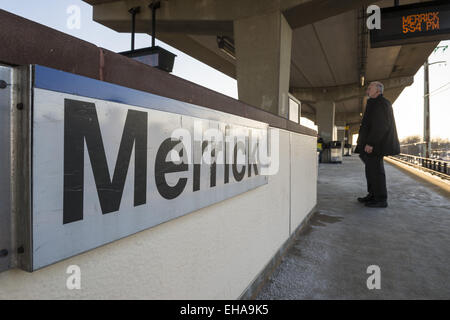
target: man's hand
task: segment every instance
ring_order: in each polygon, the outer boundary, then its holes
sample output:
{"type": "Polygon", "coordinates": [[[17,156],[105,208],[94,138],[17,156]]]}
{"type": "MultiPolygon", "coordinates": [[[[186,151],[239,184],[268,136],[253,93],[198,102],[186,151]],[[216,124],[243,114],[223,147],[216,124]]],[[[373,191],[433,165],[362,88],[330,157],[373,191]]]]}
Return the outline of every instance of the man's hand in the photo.
{"type": "Polygon", "coordinates": [[[373,147],[369,145],[366,145],[364,149],[365,152],[369,154],[372,153],[373,149],[373,147]]]}

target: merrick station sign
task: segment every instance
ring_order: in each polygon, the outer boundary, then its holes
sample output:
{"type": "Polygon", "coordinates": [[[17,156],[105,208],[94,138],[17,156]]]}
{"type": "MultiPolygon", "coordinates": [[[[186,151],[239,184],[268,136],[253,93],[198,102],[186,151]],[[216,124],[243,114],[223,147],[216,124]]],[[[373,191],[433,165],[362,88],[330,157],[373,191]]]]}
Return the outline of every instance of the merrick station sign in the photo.
{"type": "Polygon", "coordinates": [[[24,254],[28,257],[21,268],[31,271],[154,226],[267,184],[270,172],[276,170],[278,151],[278,135],[264,123],[140,91],[40,66],[29,67],[27,77],[31,86],[27,104],[20,110],[15,111],[22,122],[16,124],[23,146],[19,150],[30,150],[30,179],[23,184],[30,203],[21,210],[28,235],[24,235],[24,254]]]}
{"type": "Polygon", "coordinates": [[[450,1],[435,1],[419,3],[410,5],[391,7],[381,9],[381,28],[370,30],[370,39],[372,48],[390,46],[445,40],[450,39],[450,1]]]}

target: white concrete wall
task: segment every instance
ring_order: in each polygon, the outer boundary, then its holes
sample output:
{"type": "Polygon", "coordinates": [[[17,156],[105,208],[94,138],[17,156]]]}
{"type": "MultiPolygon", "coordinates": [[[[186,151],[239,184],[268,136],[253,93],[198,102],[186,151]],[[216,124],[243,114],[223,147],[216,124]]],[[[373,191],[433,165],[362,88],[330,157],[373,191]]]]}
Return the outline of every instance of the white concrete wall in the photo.
{"type": "Polygon", "coordinates": [[[309,212],[313,209],[317,202],[317,167],[318,163],[317,152],[317,139],[314,137],[307,137],[302,135],[291,133],[291,218],[291,228],[290,233],[294,232],[297,227],[303,220],[309,212]]]}
{"type": "Polygon", "coordinates": [[[269,178],[269,184],[136,234],[31,273],[15,269],[0,273],[0,299],[212,299],[237,299],[270,260],[316,203],[317,162],[316,151],[316,138],[280,130],[280,171],[269,178]],[[74,264],[81,268],[81,290],[70,290],[66,289],[67,267],[74,264]]]}

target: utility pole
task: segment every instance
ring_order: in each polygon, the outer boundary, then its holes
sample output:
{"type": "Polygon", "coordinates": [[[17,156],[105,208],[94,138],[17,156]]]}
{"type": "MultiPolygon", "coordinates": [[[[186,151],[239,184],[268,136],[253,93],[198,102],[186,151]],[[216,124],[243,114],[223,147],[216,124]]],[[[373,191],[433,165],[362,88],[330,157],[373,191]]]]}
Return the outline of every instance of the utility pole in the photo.
{"type": "Polygon", "coordinates": [[[431,152],[430,129],[430,116],[429,93],[429,64],[428,57],[424,64],[424,116],[423,139],[425,144],[424,148],[425,157],[429,159],[431,152]]]}
{"type": "MultiPolygon", "coordinates": [[[[424,64],[424,117],[423,134],[424,148],[425,158],[429,158],[431,154],[431,148],[430,127],[430,103],[429,80],[429,66],[435,64],[446,63],[446,61],[440,61],[429,63],[427,58],[424,64]]],[[[437,46],[434,51],[435,52],[442,48],[444,52],[449,46],[437,46]]]]}

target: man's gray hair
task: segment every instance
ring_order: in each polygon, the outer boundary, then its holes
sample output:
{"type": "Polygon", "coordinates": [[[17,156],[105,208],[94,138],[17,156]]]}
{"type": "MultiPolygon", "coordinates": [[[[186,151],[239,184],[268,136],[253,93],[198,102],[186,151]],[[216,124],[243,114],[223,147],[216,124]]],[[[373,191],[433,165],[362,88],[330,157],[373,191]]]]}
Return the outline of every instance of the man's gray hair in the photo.
{"type": "Polygon", "coordinates": [[[382,95],[384,91],[384,86],[381,82],[377,81],[375,81],[371,83],[374,83],[380,92],[382,95]]]}

